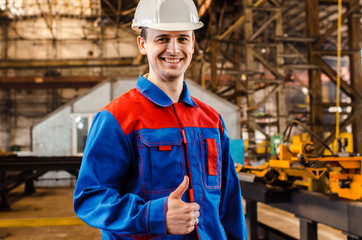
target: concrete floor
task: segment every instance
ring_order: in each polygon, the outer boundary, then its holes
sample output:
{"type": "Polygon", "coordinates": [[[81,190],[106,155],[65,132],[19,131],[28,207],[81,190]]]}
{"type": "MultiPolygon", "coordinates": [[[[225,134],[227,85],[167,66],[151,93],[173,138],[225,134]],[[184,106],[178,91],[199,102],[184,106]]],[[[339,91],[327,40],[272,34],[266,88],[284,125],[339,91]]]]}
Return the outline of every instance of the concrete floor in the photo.
{"type": "MultiPolygon", "coordinates": [[[[31,196],[21,197],[23,193],[23,188],[19,188],[12,192],[10,197],[11,209],[10,211],[4,211],[0,212],[0,219],[3,223],[12,219],[16,219],[20,223],[29,223],[25,220],[32,220],[32,225],[44,225],[40,220],[46,220],[50,223],[52,219],[57,219],[61,218],[65,219],[65,223],[59,223],[63,226],[47,226],[25,227],[14,227],[0,228],[0,239],[13,240],[69,240],[97,240],[101,239],[99,230],[88,226],[83,223],[83,225],[66,225],[67,223],[71,224],[72,220],[77,219],[72,206],[73,188],[65,188],[55,189],[51,188],[37,189],[35,193],[31,196]]],[[[74,224],[82,224],[82,222],[77,222],[74,224]]]]}
{"type": "MultiPolygon", "coordinates": [[[[55,189],[49,188],[37,189],[37,192],[31,196],[21,197],[23,193],[23,187],[20,187],[11,193],[10,201],[11,205],[11,211],[0,211],[0,239],[13,240],[85,240],[97,240],[102,239],[98,230],[88,226],[77,219],[73,211],[72,202],[73,188],[61,188],[55,189]],[[11,225],[11,222],[16,222],[15,226],[9,227],[1,227],[11,225]],[[30,224],[32,226],[25,227],[24,224],[30,224]],[[59,221],[59,219],[64,219],[64,221],[59,221]]],[[[258,219],[262,222],[294,237],[299,239],[299,221],[293,215],[277,209],[259,203],[258,208],[258,219]]],[[[340,240],[348,239],[341,232],[335,229],[319,224],[318,227],[318,240],[340,240]]]]}

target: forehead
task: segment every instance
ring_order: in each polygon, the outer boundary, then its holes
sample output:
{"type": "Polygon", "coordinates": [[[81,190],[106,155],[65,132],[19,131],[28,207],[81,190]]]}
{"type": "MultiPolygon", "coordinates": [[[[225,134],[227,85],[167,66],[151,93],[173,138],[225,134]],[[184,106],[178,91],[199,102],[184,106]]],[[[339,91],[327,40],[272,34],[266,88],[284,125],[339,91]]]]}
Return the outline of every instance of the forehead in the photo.
{"type": "Polygon", "coordinates": [[[161,36],[175,37],[184,36],[182,37],[189,36],[191,39],[193,30],[181,31],[166,31],[149,28],[147,30],[147,37],[151,38],[155,38],[161,36]]]}

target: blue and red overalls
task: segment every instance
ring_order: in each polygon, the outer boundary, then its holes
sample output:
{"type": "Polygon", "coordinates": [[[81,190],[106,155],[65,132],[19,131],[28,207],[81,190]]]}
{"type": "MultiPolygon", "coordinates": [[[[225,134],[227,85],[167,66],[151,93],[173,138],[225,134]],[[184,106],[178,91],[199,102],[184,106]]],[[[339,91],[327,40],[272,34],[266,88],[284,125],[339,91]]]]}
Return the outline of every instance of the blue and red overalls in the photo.
{"type": "Polygon", "coordinates": [[[162,90],[141,75],[137,83],[137,87],[117,98],[97,113],[90,130],[74,195],[74,208],[77,215],[89,225],[101,229],[103,239],[185,239],[222,240],[247,239],[239,182],[229,150],[229,140],[222,118],[213,108],[190,96],[185,82],[179,103],[174,103],[162,90]],[[188,235],[171,235],[166,232],[166,216],[168,195],[181,184],[185,175],[189,175],[190,181],[189,189],[181,198],[187,202],[197,202],[200,206],[200,215],[197,229],[188,235]]]}

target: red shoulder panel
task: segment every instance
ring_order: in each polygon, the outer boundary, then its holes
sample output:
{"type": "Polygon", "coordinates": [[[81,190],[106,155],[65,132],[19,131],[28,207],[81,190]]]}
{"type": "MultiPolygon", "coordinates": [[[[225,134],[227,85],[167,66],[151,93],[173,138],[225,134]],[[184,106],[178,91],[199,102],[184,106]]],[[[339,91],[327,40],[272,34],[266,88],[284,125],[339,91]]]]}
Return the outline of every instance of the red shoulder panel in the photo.
{"type": "Polygon", "coordinates": [[[193,98],[199,107],[192,107],[182,103],[178,103],[174,104],[177,114],[177,116],[174,111],[173,106],[165,107],[160,107],[147,99],[135,88],[134,88],[114,100],[102,109],[108,111],[116,118],[125,134],[126,135],[134,131],[144,128],[156,129],[165,128],[177,128],[181,126],[177,118],[178,116],[184,127],[218,128],[222,127],[218,113],[212,108],[206,104],[194,98],[193,98]]]}

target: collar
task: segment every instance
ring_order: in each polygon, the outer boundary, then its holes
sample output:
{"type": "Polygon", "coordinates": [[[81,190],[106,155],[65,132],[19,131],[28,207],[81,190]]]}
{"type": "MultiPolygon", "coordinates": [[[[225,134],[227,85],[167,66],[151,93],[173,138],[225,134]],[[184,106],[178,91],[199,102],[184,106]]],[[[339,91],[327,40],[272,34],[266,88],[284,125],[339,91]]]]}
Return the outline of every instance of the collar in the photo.
{"type": "MultiPolygon", "coordinates": [[[[169,96],[165,93],[158,87],[146,78],[142,76],[139,76],[136,88],[139,90],[142,95],[150,101],[159,106],[164,107],[168,107],[172,105],[173,105],[173,103],[169,96]]],[[[180,101],[178,102],[181,102],[190,106],[197,107],[199,107],[197,105],[191,97],[186,83],[184,80],[183,85],[183,90],[180,97],[180,101]]]]}

